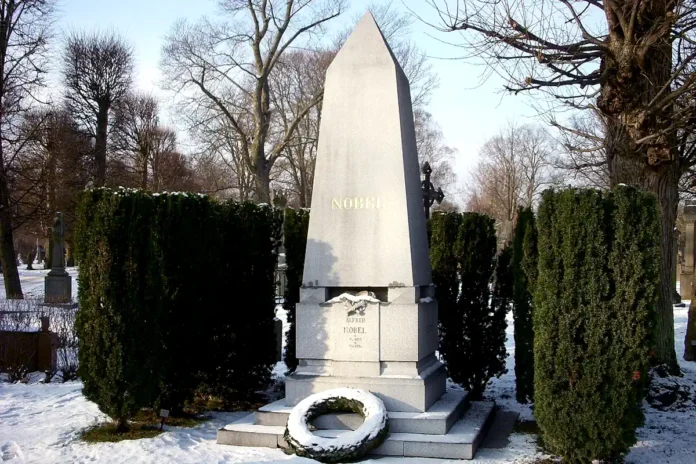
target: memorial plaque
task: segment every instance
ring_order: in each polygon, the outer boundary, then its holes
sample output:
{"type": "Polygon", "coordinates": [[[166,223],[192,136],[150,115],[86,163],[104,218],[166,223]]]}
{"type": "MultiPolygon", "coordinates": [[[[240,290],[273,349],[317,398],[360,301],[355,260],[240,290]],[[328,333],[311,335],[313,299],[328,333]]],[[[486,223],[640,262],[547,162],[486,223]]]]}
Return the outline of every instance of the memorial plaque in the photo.
{"type": "Polygon", "coordinates": [[[367,303],[364,308],[356,311],[347,311],[344,303],[335,303],[332,308],[332,320],[334,347],[334,359],[338,361],[379,361],[379,338],[380,334],[379,319],[379,303],[367,303]]]}

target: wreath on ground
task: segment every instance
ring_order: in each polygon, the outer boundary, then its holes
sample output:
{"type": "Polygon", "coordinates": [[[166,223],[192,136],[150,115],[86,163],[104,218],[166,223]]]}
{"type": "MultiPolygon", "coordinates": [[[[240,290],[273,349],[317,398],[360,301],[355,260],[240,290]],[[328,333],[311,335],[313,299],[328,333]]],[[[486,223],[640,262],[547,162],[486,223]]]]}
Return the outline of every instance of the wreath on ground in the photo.
{"type": "Polygon", "coordinates": [[[382,444],[388,435],[388,415],[382,401],[368,391],[349,388],[338,388],[311,395],[296,405],[289,416],[284,438],[292,451],[299,456],[306,457],[326,463],[355,460],[382,444]],[[364,422],[358,429],[344,433],[335,438],[323,437],[313,434],[309,429],[309,425],[314,418],[332,412],[345,412],[352,411],[363,417],[364,422]]]}

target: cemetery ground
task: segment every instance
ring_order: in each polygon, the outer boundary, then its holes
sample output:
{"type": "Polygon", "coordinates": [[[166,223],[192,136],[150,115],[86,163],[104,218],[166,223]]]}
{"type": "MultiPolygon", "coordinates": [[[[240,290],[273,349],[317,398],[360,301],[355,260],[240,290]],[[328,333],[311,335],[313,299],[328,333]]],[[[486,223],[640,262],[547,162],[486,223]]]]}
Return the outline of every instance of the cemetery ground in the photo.
{"type": "MultiPolygon", "coordinates": [[[[44,374],[35,373],[28,384],[11,384],[0,381],[0,457],[3,463],[62,463],[66,462],[141,463],[209,463],[218,462],[241,463],[270,462],[307,463],[315,461],[286,455],[280,450],[216,445],[216,430],[236,420],[250,412],[208,412],[207,420],[193,427],[174,427],[165,425],[163,433],[151,438],[110,443],[87,443],[81,439],[81,434],[90,427],[105,422],[108,418],[81,394],[82,384],[78,381],[45,384],[40,382],[44,374]]],[[[657,382],[653,390],[663,395],[658,399],[672,403],[674,382],[681,384],[680,390],[685,395],[667,407],[657,408],[649,405],[650,397],[643,404],[646,415],[645,425],[637,431],[638,441],[626,458],[626,463],[696,463],[696,442],[692,439],[696,432],[696,365],[682,361],[683,378],[657,382]]],[[[514,344],[511,314],[508,314],[507,343],[507,373],[492,381],[485,395],[499,406],[497,421],[507,421],[512,428],[512,419],[517,418],[510,436],[489,436],[473,462],[494,464],[554,462],[538,448],[531,407],[515,402],[514,361],[514,344]]],[[[29,296],[38,297],[43,294],[43,278],[48,270],[22,271],[21,281],[29,296]]],[[[678,353],[682,352],[688,310],[675,307],[675,347],[678,353]]],[[[384,464],[444,462],[426,459],[380,458],[360,461],[384,464]]],[[[274,371],[275,379],[281,383],[285,366],[279,362],[274,371]]],[[[279,306],[278,316],[283,319],[284,313],[279,306]]],[[[496,429],[505,429],[502,423],[496,429]]]]}

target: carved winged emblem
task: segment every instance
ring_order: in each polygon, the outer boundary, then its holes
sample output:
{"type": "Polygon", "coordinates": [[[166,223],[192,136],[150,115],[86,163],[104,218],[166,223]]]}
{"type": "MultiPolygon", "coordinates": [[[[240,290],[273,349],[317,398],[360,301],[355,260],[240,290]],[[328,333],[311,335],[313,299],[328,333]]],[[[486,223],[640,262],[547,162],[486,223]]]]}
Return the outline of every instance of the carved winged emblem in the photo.
{"type": "Polygon", "coordinates": [[[356,294],[345,293],[329,301],[331,303],[342,302],[347,313],[347,316],[351,316],[355,315],[364,316],[369,303],[379,303],[379,300],[376,298],[374,293],[366,291],[362,291],[356,294]]]}

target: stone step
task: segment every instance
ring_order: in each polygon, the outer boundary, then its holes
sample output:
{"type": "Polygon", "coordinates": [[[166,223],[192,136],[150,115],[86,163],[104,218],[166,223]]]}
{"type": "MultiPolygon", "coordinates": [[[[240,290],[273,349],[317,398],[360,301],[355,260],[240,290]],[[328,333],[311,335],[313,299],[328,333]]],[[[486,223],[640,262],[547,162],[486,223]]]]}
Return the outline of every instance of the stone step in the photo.
{"type": "MultiPolygon", "coordinates": [[[[390,432],[395,433],[410,433],[440,435],[444,435],[461,416],[469,403],[466,392],[460,391],[447,391],[426,413],[389,412],[390,432]]],[[[262,407],[255,412],[255,424],[257,425],[285,427],[289,415],[294,406],[287,406],[284,400],[280,400],[262,407]]],[[[363,422],[362,417],[354,413],[331,413],[319,417],[312,423],[318,430],[356,430],[363,422]]]]}
{"type": "MultiPolygon", "coordinates": [[[[452,427],[446,435],[440,435],[409,433],[391,433],[385,442],[371,453],[375,455],[453,459],[472,459],[483,439],[492,418],[495,404],[491,402],[473,402],[461,418],[452,427]]],[[[285,426],[254,425],[254,414],[250,415],[218,431],[217,443],[239,446],[283,448],[287,446],[283,438],[285,426]]],[[[335,437],[346,432],[341,430],[319,430],[314,433],[321,436],[335,437]]]]}

